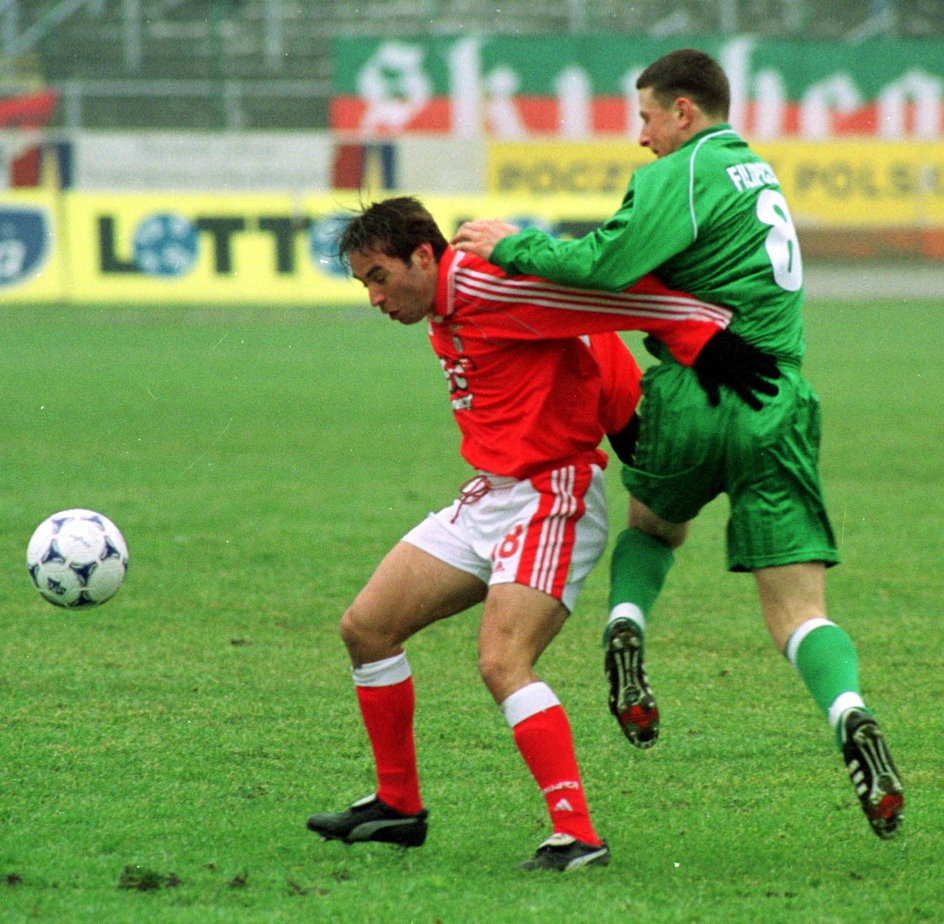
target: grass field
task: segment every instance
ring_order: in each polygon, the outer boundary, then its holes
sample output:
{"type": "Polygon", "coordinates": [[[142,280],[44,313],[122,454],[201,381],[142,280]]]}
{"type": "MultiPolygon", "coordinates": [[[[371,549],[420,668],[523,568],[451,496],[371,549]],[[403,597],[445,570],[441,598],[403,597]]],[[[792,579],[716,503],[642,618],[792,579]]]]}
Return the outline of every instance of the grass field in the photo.
{"type": "MultiPolygon", "coordinates": [[[[310,811],[337,809],[372,789],[373,775],[336,626],[339,615],[387,547],[426,512],[447,502],[465,477],[441,376],[420,329],[384,324],[365,309],[4,308],[0,418],[0,921],[69,922],[612,922],[903,922],[944,920],[940,859],[944,846],[941,578],[944,562],[944,389],[940,377],[941,306],[933,303],[812,304],[808,309],[809,373],[824,403],[823,475],[845,563],[830,574],[831,613],[859,642],[865,695],[882,720],[908,789],[904,836],[884,843],[869,832],[821,715],[763,632],[749,578],[723,572],[723,503],[707,509],[672,573],[648,634],[650,674],[663,710],[663,739],[650,753],[629,749],[606,711],[599,639],[606,592],[606,567],[596,569],[570,622],[541,665],[569,712],[597,827],[612,845],[612,865],[565,876],[517,870],[547,833],[544,805],[475,672],[475,611],[430,629],[410,645],[418,698],[418,745],[432,830],[423,850],[321,843],[303,827],[310,811]],[[50,607],[32,589],[23,563],[27,538],[44,516],[71,505],[98,508],[121,526],[131,549],[131,569],[120,594],[102,608],[70,613],[50,607]]],[[[622,519],[626,500],[611,467],[612,517],[622,519]]]]}

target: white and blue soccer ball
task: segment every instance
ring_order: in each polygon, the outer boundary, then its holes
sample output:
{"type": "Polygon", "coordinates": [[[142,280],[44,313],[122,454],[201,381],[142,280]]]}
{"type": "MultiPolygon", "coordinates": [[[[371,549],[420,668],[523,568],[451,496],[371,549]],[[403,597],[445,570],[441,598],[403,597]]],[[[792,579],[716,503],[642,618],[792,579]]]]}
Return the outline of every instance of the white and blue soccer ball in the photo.
{"type": "Polygon", "coordinates": [[[121,586],[128,567],[128,550],[123,536],[114,523],[102,514],[86,509],[77,508],[62,511],[47,518],[35,530],[28,544],[27,565],[34,585],[44,599],[58,606],[67,607],[86,607],[100,604],[111,598],[121,586]]]}

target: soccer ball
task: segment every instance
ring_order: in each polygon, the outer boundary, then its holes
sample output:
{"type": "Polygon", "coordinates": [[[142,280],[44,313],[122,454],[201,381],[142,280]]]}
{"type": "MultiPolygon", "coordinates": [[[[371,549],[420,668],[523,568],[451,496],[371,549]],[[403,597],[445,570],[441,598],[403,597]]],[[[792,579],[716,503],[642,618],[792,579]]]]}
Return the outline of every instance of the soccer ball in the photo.
{"type": "Polygon", "coordinates": [[[67,607],[82,607],[100,604],[111,598],[122,584],[128,565],[128,550],[122,534],[110,519],[94,511],[77,508],[56,513],[42,522],[32,535],[27,548],[27,566],[34,585],[44,599],[58,606],[67,607]]]}

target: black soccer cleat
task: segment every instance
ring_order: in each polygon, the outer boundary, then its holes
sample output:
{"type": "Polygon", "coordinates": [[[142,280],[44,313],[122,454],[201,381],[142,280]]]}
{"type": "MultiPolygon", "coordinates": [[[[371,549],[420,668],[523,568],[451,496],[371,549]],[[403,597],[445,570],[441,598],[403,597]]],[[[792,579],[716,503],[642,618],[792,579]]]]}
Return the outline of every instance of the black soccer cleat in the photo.
{"type": "Polygon", "coordinates": [[[566,872],[589,866],[605,866],[609,864],[610,854],[606,841],[602,841],[598,846],[579,841],[569,835],[555,832],[540,845],[533,858],[521,864],[521,868],[528,870],[546,869],[561,872],[566,872]]]}
{"type": "Polygon", "coordinates": [[[345,811],[337,813],[322,813],[310,815],[306,826],[325,840],[339,840],[347,844],[362,842],[380,842],[396,844],[405,848],[421,846],[426,840],[428,811],[424,809],[415,814],[403,813],[391,807],[372,794],[354,803],[345,811]]]}
{"type": "Polygon", "coordinates": [[[869,713],[855,708],[847,711],[841,718],[842,753],[852,782],[864,812],[874,832],[882,839],[890,839],[895,835],[901,823],[903,814],[903,786],[878,723],[869,713]]]}
{"type": "Polygon", "coordinates": [[[643,665],[643,651],[642,636],[633,622],[627,619],[615,619],[607,628],[605,651],[605,673],[609,682],[609,708],[629,742],[638,748],[645,749],[652,747],[657,741],[659,728],[659,711],[643,665]]]}

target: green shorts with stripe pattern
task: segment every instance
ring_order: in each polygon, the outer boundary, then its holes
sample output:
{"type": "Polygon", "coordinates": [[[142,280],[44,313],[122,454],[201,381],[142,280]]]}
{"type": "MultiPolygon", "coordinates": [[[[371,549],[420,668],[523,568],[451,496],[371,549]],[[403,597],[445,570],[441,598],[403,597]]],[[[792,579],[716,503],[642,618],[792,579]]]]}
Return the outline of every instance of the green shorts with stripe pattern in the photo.
{"type": "Polygon", "coordinates": [[[763,397],[764,409],[753,411],[734,392],[722,387],[720,405],[710,406],[693,370],[671,362],[661,362],[648,370],[643,379],[643,399],[640,406],[641,429],[633,467],[624,465],[622,479],[630,494],[668,522],[679,523],[693,519],[705,505],[724,492],[729,496],[730,514],[727,531],[727,563],[730,571],[749,571],[764,567],[818,561],[833,565],[839,560],[833,532],[826,512],[818,469],[821,424],[818,398],[798,369],[784,363],[777,397],[763,397]]]}

